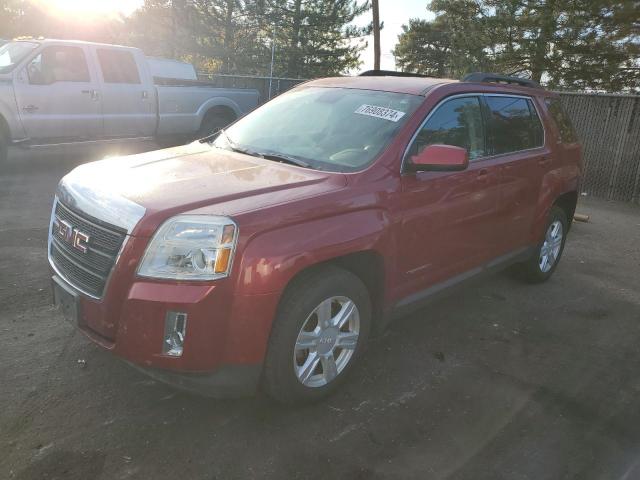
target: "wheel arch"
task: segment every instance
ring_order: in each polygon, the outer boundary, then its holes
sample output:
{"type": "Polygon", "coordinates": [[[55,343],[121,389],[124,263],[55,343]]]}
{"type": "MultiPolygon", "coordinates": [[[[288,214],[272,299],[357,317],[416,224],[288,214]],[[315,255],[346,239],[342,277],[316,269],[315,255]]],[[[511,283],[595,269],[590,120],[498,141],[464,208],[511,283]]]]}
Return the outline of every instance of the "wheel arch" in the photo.
{"type": "Polygon", "coordinates": [[[570,191],[562,194],[557,197],[552,205],[560,207],[565,213],[567,220],[567,230],[570,230],[577,205],[578,195],[578,191],[570,191]]]}
{"type": "Polygon", "coordinates": [[[229,98],[218,97],[207,100],[199,109],[198,116],[200,121],[199,123],[200,127],[205,118],[212,112],[217,111],[215,109],[227,111],[233,114],[236,119],[241,115],[241,110],[238,104],[229,98]]]}
{"type": "Polygon", "coordinates": [[[304,267],[289,279],[282,293],[281,299],[285,296],[288,290],[298,281],[305,276],[309,275],[328,267],[336,267],[348,271],[360,279],[367,289],[371,300],[372,316],[372,324],[374,331],[383,327],[385,286],[385,272],[384,257],[378,252],[374,250],[362,250],[327,259],[323,261],[304,267]]]}

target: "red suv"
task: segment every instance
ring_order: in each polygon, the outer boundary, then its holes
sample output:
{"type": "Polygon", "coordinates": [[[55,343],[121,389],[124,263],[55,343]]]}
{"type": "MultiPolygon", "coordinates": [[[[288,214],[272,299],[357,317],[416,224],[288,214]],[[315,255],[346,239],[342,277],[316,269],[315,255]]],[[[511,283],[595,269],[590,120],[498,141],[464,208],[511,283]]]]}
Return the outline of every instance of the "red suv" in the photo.
{"type": "Polygon", "coordinates": [[[329,393],[341,383],[361,355],[371,331],[379,330],[392,318],[417,308],[441,290],[484,273],[513,264],[529,282],[547,281],[558,264],[575,209],[581,165],[581,149],[557,96],[526,80],[477,73],[459,81],[375,73],[359,77],[331,78],[307,82],[261,106],[217,135],[186,146],[86,164],[75,169],[61,180],[54,200],[48,248],[56,304],[90,339],[156,378],[181,387],[213,395],[240,395],[261,388],[282,402],[312,401],[329,393]]]}

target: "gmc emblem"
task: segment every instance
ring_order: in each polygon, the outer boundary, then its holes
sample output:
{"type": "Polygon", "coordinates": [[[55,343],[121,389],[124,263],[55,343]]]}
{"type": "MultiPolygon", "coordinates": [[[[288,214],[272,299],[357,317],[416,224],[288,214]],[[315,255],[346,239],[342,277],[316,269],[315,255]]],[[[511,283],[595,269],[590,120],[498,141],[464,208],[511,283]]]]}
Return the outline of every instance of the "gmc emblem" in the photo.
{"type": "Polygon", "coordinates": [[[73,227],[70,223],[55,216],[53,224],[53,234],[58,238],[83,253],[87,253],[88,249],[89,235],[73,227]]]}

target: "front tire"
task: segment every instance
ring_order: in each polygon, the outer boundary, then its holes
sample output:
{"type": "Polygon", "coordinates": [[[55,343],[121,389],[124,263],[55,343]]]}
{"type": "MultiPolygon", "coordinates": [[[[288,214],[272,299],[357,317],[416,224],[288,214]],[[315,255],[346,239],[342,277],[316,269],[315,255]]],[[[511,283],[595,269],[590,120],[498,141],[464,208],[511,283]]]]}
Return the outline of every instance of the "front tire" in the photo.
{"type": "Polygon", "coordinates": [[[263,384],[266,393],[279,402],[288,404],[318,401],[332,393],[344,380],[361,354],[368,338],[371,322],[371,303],[367,289],[360,279],[350,272],[334,267],[324,267],[311,272],[303,274],[287,289],[279,306],[272,330],[266,357],[263,384]]]}
{"type": "Polygon", "coordinates": [[[529,260],[522,264],[516,266],[518,272],[524,280],[530,283],[540,283],[549,279],[554,272],[558,264],[564,249],[568,227],[566,212],[557,206],[553,206],[550,210],[547,222],[545,228],[545,234],[542,240],[536,247],[535,251],[529,260]]]}

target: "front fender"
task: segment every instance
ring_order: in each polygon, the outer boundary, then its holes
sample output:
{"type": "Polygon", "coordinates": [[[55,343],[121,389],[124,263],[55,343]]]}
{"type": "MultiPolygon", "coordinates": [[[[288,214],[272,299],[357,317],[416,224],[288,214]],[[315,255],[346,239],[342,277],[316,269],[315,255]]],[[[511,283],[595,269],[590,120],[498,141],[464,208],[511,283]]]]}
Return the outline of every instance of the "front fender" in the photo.
{"type": "Polygon", "coordinates": [[[8,128],[10,136],[10,140],[15,140],[25,138],[26,135],[20,119],[13,89],[13,85],[10,80],[0,79],[0,122],[5,121],[8,128]]]}
{"type": "Polygon", "coordinates": [[[389,271],[391,260],[390,256],[384,254],[391,251],[391,239],[388,228],[389,220],[385,211],[380,209],[367,209],[300,223],[259,234],[249,240],[243,251],[236,289],[240,295],[258,295],[280,293],[284,290],[293,277],[305,269],[323,262],[352,253],[367,251],[378,252],[385,260],[385,271],[389,271]]]}

